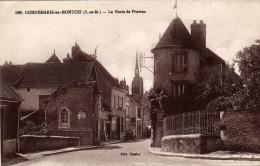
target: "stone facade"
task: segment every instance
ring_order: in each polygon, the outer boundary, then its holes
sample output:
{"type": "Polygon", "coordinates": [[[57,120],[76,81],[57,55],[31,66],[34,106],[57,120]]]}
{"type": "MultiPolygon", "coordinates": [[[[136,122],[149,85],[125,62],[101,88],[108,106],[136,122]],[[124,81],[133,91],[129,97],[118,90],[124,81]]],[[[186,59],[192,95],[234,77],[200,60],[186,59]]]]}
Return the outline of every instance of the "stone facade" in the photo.
{"type": "Polygon", "coordinates": [[[214,151],[220,150],[222,144],[221,140],[216,138],[214,139],[208,137],[204,137],[200,134],[192,134],[190,135],[180,135],[166,136],[162,138],[161,143],[162,143],[161,150],[165,152],[182,153],[192,153],[199,154],[206,153],[214,151]]]}
{"type": "MultiPolygon", "coordinates": [[[[195,85],[208,78],[213,72],[217,70],[221,71],[223,66],[225,66],[224,60],[219,57],[209,49],[206,46],[206,25],[201,20],[198,25],[195,20],[191,26],[191,35],[179,17],[175,17],[170,24],[154,49],[151,50],[154,55],[154,86],[155,90],[163,90],[164,94],[169,98],[163,112],[166,116],[179,113],[197,111],[192,109],[192,105],[195,104],[195,85]]],[[[160,147],[160,141],[162,137],[161,131],[155,131],[155,146],[160,147]]],[[[160,127],[163,119],[159,118],[157,120],[157,126],[155,130],[162,130],[160,127]]]]}
{"type": "Polygon", "coordinates": [[[25,153],[41,151],[48,150],[57,149],[67,147],[78,146],[79,144],[79,138],[75,137],[71,137],[53,136],[37,136],[29,135],[25,135],[20,137],[20,152],[25,153]]]}
{"type": "Polygon", "coordinates": [[[260,136],[260,113],[254,112],[233,111],[230,111],[226,112],[222,112],[221,117],[221,124],[222,128],[221,133],[221,138],[223,142],[225,150],[238,151],[251,152],[260,153],[260,144],[259,140],[260,136]]]}
{"type": "Polygon", "coordinates": [[[71,131],[67,132],[68,136],[74,135],[73,132],[77,132],[81,131],[83,132],[92,131],[90,135],[86,134],[80,135],[80,144],[93,144],[99,141],[100,137],[98,129],[100,125],[100,120],[99,118],[100,114],[99,105],[101,104],[99,99],[100,95],[96,94],[95,85],[90,82],[87,84],[79,84],[75,83],[68,86],[59,88],[58,90],[54,92],[46,103],[46,124],[48,128],[50,135],[54,130],[55,135],[65,135],[63,131],[71,131]],[[59,131],[64,134],[59,134],[58,130],[59,131]],[[89,139],[93,138],[93,140],[89,139]]]}

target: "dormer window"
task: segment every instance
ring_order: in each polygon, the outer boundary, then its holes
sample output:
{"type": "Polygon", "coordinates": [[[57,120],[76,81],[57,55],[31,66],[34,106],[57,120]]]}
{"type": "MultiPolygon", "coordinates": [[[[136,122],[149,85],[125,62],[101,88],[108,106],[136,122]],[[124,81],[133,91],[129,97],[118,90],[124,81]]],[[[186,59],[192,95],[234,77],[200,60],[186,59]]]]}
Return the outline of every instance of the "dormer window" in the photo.
{"type": "Polygon", "coordinates": [[[187,59],[187,54],[176,54],[172,56],[172,72],[187,72],[188,68],[187,59]]]}

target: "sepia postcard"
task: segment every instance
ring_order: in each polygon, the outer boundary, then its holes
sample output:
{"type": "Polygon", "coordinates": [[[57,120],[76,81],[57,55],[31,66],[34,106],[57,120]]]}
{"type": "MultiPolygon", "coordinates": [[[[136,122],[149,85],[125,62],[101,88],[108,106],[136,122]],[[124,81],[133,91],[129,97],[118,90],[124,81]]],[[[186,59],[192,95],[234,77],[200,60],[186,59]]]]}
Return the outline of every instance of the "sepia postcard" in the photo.
{"type": "Polygon", "coordinates": [[[73,1],[5,1],[0,1],[0,74],[1,144],[1,165],[48,165],[58,166],[87,165],[124,165],[134,166],[163,165],[256,165],[260,165],[260,89],[260,1],[254,0],[243,1],[239,0],[143,0],[115,1],[111,0],[73,1]]]}

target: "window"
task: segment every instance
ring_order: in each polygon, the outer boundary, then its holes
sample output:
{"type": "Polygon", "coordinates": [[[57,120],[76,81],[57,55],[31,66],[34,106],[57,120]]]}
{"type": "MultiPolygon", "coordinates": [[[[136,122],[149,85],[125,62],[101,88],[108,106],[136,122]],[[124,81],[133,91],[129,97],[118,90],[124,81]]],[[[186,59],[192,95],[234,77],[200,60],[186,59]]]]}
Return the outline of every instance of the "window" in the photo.
{"type": "Polygon", "coordinates": [[[136,122],[136,118],[131,118],[131,123],[135,123],[136,122]]]}
{"type": "Polygon", "coordinates": [[[138,118],[141,118],[141,110],[142,109],[138,108],[138,118]]]}
{"type": "Polygon", "coordinates": [[[123,108],[124,98],[122,96],[121,100],[122,104],[121,102],[122,105],[122,109],[123,108]]]}
{"type": "Polygon", "coordinates": [[[123,117],[121,117],[121,132],[123,132],[123,117]]]}
{"type": "Polygon", "coordinates": [[[118,108],[123,108],[123,97],[118,96],[118,108]]]}
{"type": "Polygon", "coordinates": [[[63,128],[69,128],[69,111],[68,110],[64,108],[64,110],[63,108],[61,112],[60,113],[60,127],[63,128]]]}
{"type": "Polygon", "coordinates": [[[184,84],[180,84],[178,85],[173,85],[173,93],[174,97],[178,97],[183,95],[185,91],[185,85],[184,84]]]}
{"type": "Polygon", "coordinates": [[[120,99],[119,95],[118,98],[118,108],[121,108],[120,99]]]}
{"type": "Polygon", "coordinates": [[[116,95],[114,93],[114,108],[116,108],[116,95]]]}
{"type": "Polygon", "coordinates": [[[27,92],[30,92],[30,88],[27,88],[27,92]]]}
{"type": "Polygon", "coordinates": [[[172,58],[172,71],[175,72],[187,72],[188,68],[187,61],[187,54],[176,54],[178,55],[173,55],[172,58]]]}
{"type": "Polygon", "coordinates": [[[129,114],[129,106],[126,106],[126,116],[130,115],[129,114]]]}
{"type": "Polygon", "coordinates": [[[101,111],[103,108],[103,98],[101,96],[100,103],[101,101],[100,105],[101,111]]]}

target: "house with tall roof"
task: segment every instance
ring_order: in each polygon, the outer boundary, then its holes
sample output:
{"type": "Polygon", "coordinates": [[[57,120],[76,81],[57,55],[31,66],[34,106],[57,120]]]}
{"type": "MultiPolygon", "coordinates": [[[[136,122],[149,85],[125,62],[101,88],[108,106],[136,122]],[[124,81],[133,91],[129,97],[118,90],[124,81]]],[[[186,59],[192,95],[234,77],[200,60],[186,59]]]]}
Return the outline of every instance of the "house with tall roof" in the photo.
{"type": "Polygon", "coordinates": [[[20,105],[23,100],[10,86],[8,86],[6,82],[1,78],[0,81],[0,100],[1,120],[1,157],[15,155],[17,151],[17,142],[19,130],[19,117],[20,105]]]}
{"type": "MultiPolygon", "coordinates": [[[[110,126],[106,128],[112,129],[112,125],[111,118],[113,113],[111,109],[112,105],[111,104],[112,88],[116,88],[120,91],[124,91],[124,93],[128,93],[129,88],[124,79],[120,81],[112,76],[96,58],[96,55],[90,55],[81,50],[81,49],[77,43],[72,47],[71,56],[68,52],[66,59],[65,57],[62,64],[55,52],[53,54],[45,63],[28,63],[24,65],[13,65],[9,63],[0,67],[1,78],[7,79],[7,84],[13,87],[16,92],[25,100],[21,105],[22,120],[34,119],[38,117],[35,123],[42,123],[44,119],[46,125],[50,126],[51,122],[46,119],[46,112],[51,110],[46,110],[48,104],[48,108],[54,108],[47,103],[56,103],[48,101],[52,99],[53,94],[58,93],[57,90],[62,87],[68,87],[71,83],[84,84],[91,82],[96,85],[95,92],[100,93],[96,100],[101,102],[97,109],[101,112],[98,112],[98,120],[96,120],[94,124],[98,124],[98,130],[90,130],[90,126],[84,129],[92,132],[97,131],[98,133],[95,138],[104,139],[104,131],[109,130],[103,127],[106,126],[110,126]]],[[[60,116],[57,115],[55,121],[56,125],[51,129],[53,133],[60,135],[60,131],[65,129],[59,127],[60,125],[58,122],[60,116]],[[55,131],[59,129],[59,132],[55,131]]],[[[72,127],[66,130],[76,130],[78,126],[68,125],[72,127]]],[[[84,112],[93,112],[94,108],[88,111],[79,108],[76,112],[80,110],[84,112]]],[[[70,106],[66,106],[71,113],[76,113],[70,106]]],[[[83,144],[89,144],[89,141],[83,140],[83,144]]],[[[73,98],[71,98],[71,103],[75,102],[73,98]]],[[[57,106],[57,110],[62,109],[57,106]]],[[[95,103],[92,108],[96,107],[95,103]]],[[[92,93],[88,95],[95,95],[92,93]]],[[[77,98],[79,99],[80,94],[77,98]]],[[[91,137],[94,138],[93,134],[91,137]]],[[[95,102],[97,101],[91,100],[95,102]]],[[[120,123],[120,125],[124,123],[120,123]]]]}
{"type": "Polygon", "coordinates": [[[191,31],[189,32],[180,18],[178,16],[173,19],[155,47],[151,51],[154,55],[154,88],[159,91],[168,96],[168,102],[166,107],[162,110],[158,111],[156,128],[155,135],[155,146],[160,147],[160,143],[161,141],[163,128],[162,123],[162,115],[171,115],[193,111],[194,101],[192,97],[195,93],[194,89],[196,84],[209,78],[214,71],[221,71],[225,66],[225,61],[209,49],[206,46],[206,25],[201,19],[198,24],[196,20],[190,25],[191,31]]]}

